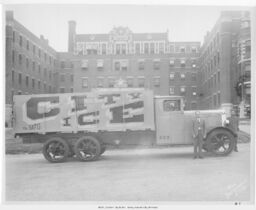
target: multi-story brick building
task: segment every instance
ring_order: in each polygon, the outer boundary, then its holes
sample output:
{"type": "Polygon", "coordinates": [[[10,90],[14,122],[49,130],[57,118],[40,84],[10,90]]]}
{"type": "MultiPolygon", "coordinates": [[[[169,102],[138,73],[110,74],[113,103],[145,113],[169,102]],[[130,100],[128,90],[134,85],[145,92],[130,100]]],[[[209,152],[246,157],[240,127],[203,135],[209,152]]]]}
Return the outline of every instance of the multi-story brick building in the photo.
{"type": "MultiPolygon", "coordinates": [[[[243,24],[243,20],[242,16],[243,12],[239,11],[222,11],[220,17],[211,31],[206,34],[203,44],[201,48],[199,77],[200,81],[199,90],[200,97],[199,102],[201,109],[209,109],[222,107],[227,109],[231,108],[233,104],[239,104],[239,97],[235,88],[241,71],[238,67],[238,62],[239,64],[237,53],[239,50],[242,30],[241,29],[241,24],[243,24]]],[[[250,33],[246,35],[250,35],[250,33]]]]}
{"type": "Polygon", "coordinates": [[[18,94],[26,94],[49,93],[56,92],[56,81],[55,74],[57,63],[57,54],[55,50],[48,45],[48,41],[42,36],[39,38],[37,37],[16,20],[15,20],[13,16],[13,12],[7,10],[6,15],[6,104],[12,104],[13,95],[18,94]]]}
{"type": "Polygon", "coordinates": [[[251,37],[250,33],[251,29],[250,22],[250,13],[248,12],[243,12],[241,15],[241,23],[239,32],[237,36],[237,50],[238,72],[238,80],[236,84],[236,89],[238,97],[239,95],[238,101],[239,99],[238,103],[240,103],[240,116],[242,117],[246,114],[245,112],[245,108],[246,106],[250,106],[251,102],[251,37]]]}
{"type": "Polygon", "coordinates": [[[81,92],[89,91],[93,88],[112,88],[117,80],[121,79],[126,82],[128,87],[142,87],[152,89],[155,95],[184,95],[186,103],[186,109],[207,109],[223,107],[230,107],[234,104],[238,104],[242,101],[250,102],[250,78],[244,75],[250,75],[250,19],[247,13],[236,11],[224,11],[213,28],[205,37],[202,47],[200,49],[200,42],[170,42],[168,32],[158,33],[133,33],[128,27],[115,27],[109,33],[101,34],[76,34],[76,21],[70,21],[68,25],[68,52],[57,52],[48,45],[48,41],[42,37],[37,37],[13,18],[13,12],[6,12],[6,103],[11,104],[13,94],[23,94],[81,92]],[[239,96],[239,78],[246,78],[243,82],[241,93],[239,96]]]}
{"type": "Polygon", "coordinates": [[[69,21],[69,53],[73,54],[74,72],[74,92],[81,92],[88,91],[93,88],[104,88],[113,87],[116,80],[122,79],[126,82],[128,87],[140,87],[152,89],[155,95],[184,95],[186,100],[186,109],[196,108],[197,66],[197,61],[199,54],[200,42],[169,42],[168,37],[168,32],[162,33],[133,33],[129,28],[121,27],[114,28],[109,34],[76,34],[76,23],[73,21],[69,21]]]}

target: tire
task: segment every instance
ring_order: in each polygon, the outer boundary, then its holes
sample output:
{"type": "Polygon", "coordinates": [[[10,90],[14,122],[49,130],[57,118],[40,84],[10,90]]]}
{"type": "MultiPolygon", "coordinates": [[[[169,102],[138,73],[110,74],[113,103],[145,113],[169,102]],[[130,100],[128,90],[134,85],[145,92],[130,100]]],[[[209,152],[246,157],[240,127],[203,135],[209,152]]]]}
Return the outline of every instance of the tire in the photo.
{"type": "Polygon", "coordinates": [[[43,154],[46,160],[47,160],[52,163],[58,163],[65,162],[69,154],[69,147],[66,141],[59,137],[56,137],[48,139],[43,146],[43,154]]]}
{"type": "Polygon", "coordinates": [[[101,145],[100,155],[102,155],[106,150],[106,146],[105,145],[101,145]]]}
{"type": "Polygon", "coordinates": [[[80,138],[79,138],[77,142],[75,143],[74,148],[75,153],[78,160],[83,161],[93,161],[97,159],[100,156],[101,148],[100,142],[95,138],[91,136],[84,136],[80,138]]]}
{"type": "Polygon", "coordinates": [[[223,128],[218,128],[209,133],[209,134],[207,137],[206,142],[208,150],[209,151],[213,153],[214,155],[219,156],[225,156],[229,154],[233,151],[235,144],[235,138],[233,134],[229,131],[223,128]]]}

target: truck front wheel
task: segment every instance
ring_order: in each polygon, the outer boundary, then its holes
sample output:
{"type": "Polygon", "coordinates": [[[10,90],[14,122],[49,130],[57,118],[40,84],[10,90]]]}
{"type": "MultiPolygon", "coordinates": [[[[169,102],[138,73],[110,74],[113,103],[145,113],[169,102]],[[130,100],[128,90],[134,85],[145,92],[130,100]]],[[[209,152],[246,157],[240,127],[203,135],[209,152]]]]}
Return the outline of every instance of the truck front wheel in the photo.
{"type": "Polygon", "coordinates": [[[206,143],[207,150],[218,156],[225,156],[231,153],[234,147],[235,141],[234,135],[229,131],[225,129],[221,128],[218,128],[214,130],[207,136],[206,143]]]}
{"type": "Polygon", "coordinates": [[[61,138],[57,137],[55,137],[46,141],[46,142],[43,146],[43,154],[46,160],[50,161],[48,162],[56,163],[65,162],[68,156],[69,152],[69,147],[66,141],[61,138]]]}
{"type": "Polygon", "coordinates": [[[101,150],[101,146],[99,141],[95,138],[91,136],[84,136],[80,138],[79,138],[77,142],[75,143],[74,148],[75,153],[77,158],[81,161],[91,161],[95,160],[99,157],[101,150]]]}

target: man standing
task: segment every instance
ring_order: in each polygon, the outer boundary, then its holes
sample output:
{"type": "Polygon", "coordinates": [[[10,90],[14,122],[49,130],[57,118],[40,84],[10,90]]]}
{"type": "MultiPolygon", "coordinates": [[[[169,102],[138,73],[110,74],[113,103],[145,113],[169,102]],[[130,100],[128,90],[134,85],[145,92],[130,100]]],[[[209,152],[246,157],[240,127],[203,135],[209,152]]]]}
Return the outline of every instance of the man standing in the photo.
{"type": "Polygon", "coordinates": [[[231,112],[231,116],[228,118],[226,119],[230,122],[227,125],[227,127],[233,131],[235,135],[235,140],[234,151],[238,152],[237,145],[238,136],[237,133],[239,130],[239,119],[234,109],[232,109],[231,112]]]}
{"type": "Polygon", "coordinates": [[[203,140],[206,136],[205,122],[204,120],[200,118],[200,114],[201,113],[197,112],[195,114],[196,119],[194,120],[193,121],[193,127],[192,129],[194,141],[194,159],[197,158],[203,158],[202,154],[202,150],[203,140]]]}

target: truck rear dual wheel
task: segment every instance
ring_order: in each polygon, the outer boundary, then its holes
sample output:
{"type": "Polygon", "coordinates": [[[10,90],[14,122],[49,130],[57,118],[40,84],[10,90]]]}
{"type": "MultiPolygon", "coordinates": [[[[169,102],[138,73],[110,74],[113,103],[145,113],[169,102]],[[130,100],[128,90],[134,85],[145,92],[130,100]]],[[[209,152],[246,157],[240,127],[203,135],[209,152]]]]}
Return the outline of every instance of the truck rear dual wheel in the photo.
{"type": "Polygon", "coordinates": [[[59,137],[53,137],[55,138],[51,138],[48,140],[46,142],[43,146],[43,154],[46,160],[50,161],[48,162],[56,163],[65,162],[69,154],[69,147],[66,141],[59,137]]]}
{"type": "Polygon", "coordinates": [[[100,142],[95,138],[91,136],[84,136],[80,138],[79,138],[77,142],[75,143],[74,148],[75,153],[78,160],[83,161],[92,161],[97,159],[100,155],[102,151],[100,142]]]}
{"type": "Polygon", "coordinates": [[[229,154],[233,151],[235,144],[235,138],[233,134],[229,131],[225,129],[221,128],[218,128],[214,130],[207,136],[206,143],[207,150],[218,156],[225,156],[229,154]]]}

